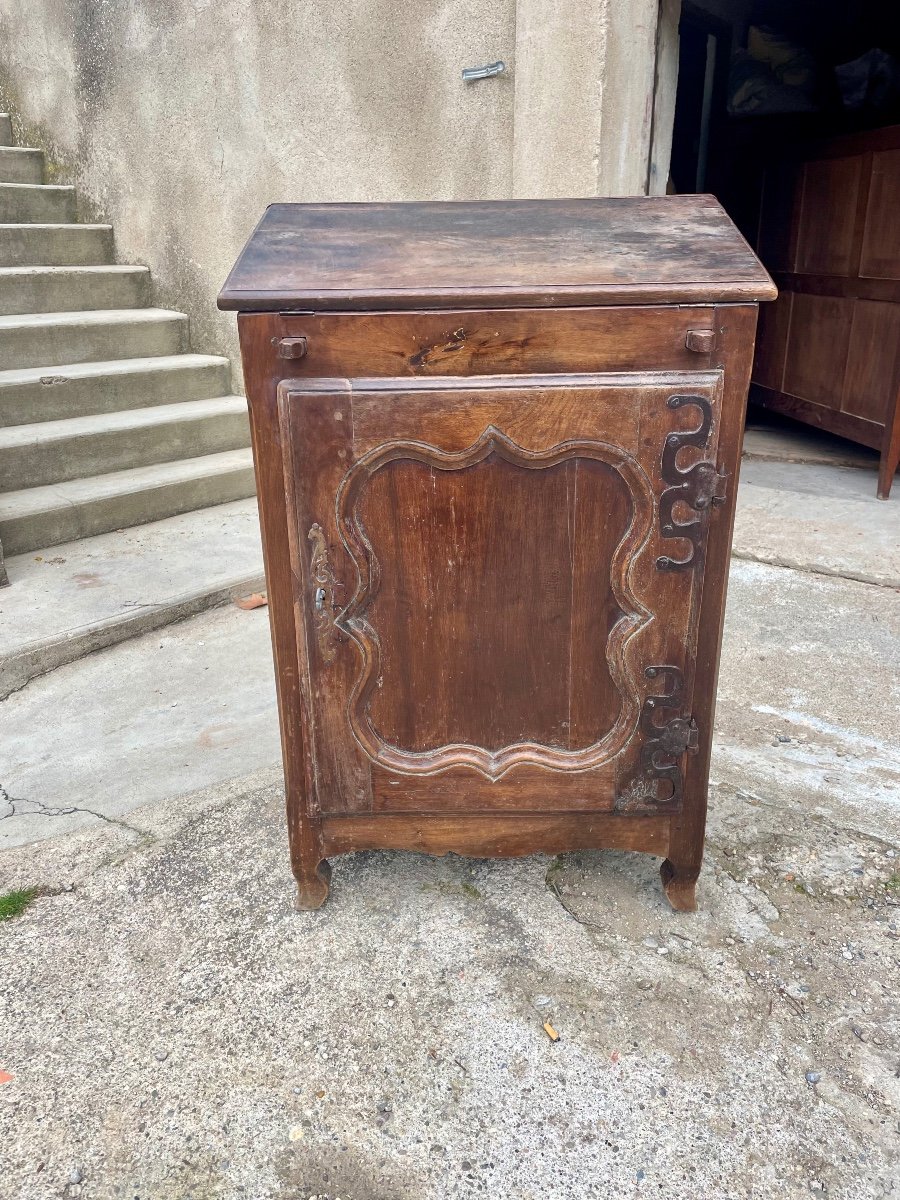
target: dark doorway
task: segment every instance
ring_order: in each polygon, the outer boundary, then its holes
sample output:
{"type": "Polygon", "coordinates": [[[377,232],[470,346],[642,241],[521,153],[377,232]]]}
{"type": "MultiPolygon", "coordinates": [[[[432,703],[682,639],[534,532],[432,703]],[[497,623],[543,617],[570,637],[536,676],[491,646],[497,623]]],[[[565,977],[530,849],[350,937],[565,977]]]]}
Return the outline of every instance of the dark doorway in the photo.
{"type": "Polygon", "coordinates": [[[887,495],[900,452],[900,208],[900,5],[876,0],[685,0],[679,26],[679,75],[676,92],[669,191],[714,193],[764,263],[780,289],[778,301],[762,307],[750,399],[765,410],[880,451],[879,495],[887,495]]]}

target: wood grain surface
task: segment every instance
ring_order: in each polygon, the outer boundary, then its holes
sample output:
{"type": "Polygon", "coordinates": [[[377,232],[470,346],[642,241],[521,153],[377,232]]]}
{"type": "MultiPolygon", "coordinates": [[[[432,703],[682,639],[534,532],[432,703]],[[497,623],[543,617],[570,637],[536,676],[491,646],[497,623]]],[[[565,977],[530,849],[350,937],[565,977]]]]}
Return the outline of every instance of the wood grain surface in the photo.
{"type": "Polygon", "coordinates": [[[219,308],[249,310],[411,309],[433,307],[466,307],[554,307],[559,305],[762,300],[776,295],[771,279],[713,196],[688,195],[646,198],[358,204],[276,204],[268,208],[233,269],[219,297],[219,308]]]}

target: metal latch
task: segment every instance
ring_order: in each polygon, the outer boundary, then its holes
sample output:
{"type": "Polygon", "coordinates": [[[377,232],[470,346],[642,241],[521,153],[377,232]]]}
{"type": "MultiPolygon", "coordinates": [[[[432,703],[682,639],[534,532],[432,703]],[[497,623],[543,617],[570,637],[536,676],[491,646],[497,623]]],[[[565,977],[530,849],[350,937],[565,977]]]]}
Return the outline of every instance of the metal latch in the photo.
{"type": "Polygon", "coordinates": [[[667,722],[660,730],[658,741],[659,749],[673,757],[679,757],[687,751],[696,751],[699,747],[699,731],[695,718],[676,717],[667,722]]]}
{"type": "Polygon", "coordinates": [[[693,494],[683,496],[684,501],[700,512],[711,505],[716,506],[723,504],[726,498],[729,478],[728,474],[720,471],[714,463],[703,461],[684,473],[690,476],[689,483],[693,482],[693,494]]]}

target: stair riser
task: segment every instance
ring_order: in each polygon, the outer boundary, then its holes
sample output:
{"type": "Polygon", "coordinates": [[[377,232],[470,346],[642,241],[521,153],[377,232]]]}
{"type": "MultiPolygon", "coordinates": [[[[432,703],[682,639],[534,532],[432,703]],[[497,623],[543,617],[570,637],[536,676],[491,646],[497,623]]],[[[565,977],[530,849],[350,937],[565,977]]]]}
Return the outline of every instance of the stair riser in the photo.
{"type": "Polygon", "coordinates": [[[255,490],[252,466],[207,477],[178,481],[149,490],[136,492],[125,496],[115,495],[80,505],[70,505],[47,512],[30,514],[4,521],[0,528],[0,537],[7,557],[118,529],[142,524],[208,506],[251,497],[255,490]]]}
{"type": "Polygon", "coordinates": [[[128,273],[83,276],[76,273],[54,275],[26,274],[14,279],[0,277],[0,316],[30,313],[68,312],[114,308],[146,307],[150,302],[150,272],[142,268],[136,268],[128,273]]]}
{"type": "Polygon", "coordinates": [[[35,222],[60,223],[73,221],[76,215],[75,194],[73,189],[44,187],[34,190],[0,185],[0,223],[31,223],[35,222]]]}
{"type": "Polygon", "coordinates": [[[43,153],[37,150],[0,146],[0,182],[13,183],[39,184],[43,182],[43,153]]]}
{"type": "Polygon", "coordinates": [[[121,470],[243,448],[250,445],[248,418],[244,413],[217,415],[139,429],[121,430],[68,439],[62,439],[52,445],[0,448],[0,485],[5,492],[115,472],[121,470]]]}
{"type": "Polygon", "coordinates": [[[139,323],[132,325],[102,325],[34,327],[26,326],[10,330],[0,330],[0,369],[5,369],[87,362],[178,354],[187,349],[188,323],[186,319],[173,319],[139,323]]]}
{"type": "Polygon", "coordinates": [[[75,376],[65,378],[50,371],[41,378],[49,382],[31,382],[0,387],[0,425],[4,427],[203,399],[229,394],[230,372],[227,363],[206,365],[180,370],[144,371],[128,375],[113,374],[87,378],[75,376]]]}
{"type": "Polygon", "coordinates": [[[50,229],[37,225],[0,229],[0,267],[37,266],[101,265],[113,262],[113,235],[111,227],[88,227],[73,225],[50,229]]]}
{"type": "Polygon", "coordinates": [[[12,144],[13,138],[10,118],[8,114],[0,114],[0,146],[8,146],[12,144]]]}

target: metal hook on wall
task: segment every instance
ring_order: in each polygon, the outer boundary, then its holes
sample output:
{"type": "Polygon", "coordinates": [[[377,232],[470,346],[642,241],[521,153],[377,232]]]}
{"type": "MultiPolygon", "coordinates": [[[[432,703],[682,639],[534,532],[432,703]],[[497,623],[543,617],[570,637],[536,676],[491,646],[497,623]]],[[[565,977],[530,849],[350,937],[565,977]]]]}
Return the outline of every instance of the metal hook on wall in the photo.
{"type": "Polygon", "coordinates": [[[479,67],[473,67],[462,69],[462,79],[466,82],[471,82],[501,74],[505,71],[505,63],[501,60],[479,67]]]}

